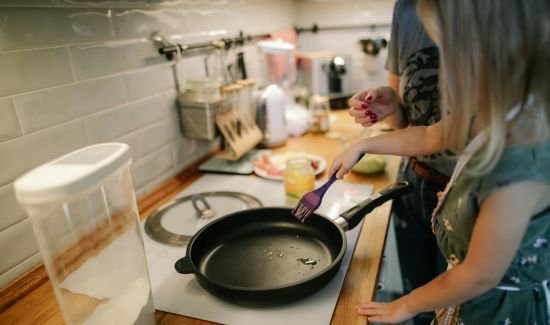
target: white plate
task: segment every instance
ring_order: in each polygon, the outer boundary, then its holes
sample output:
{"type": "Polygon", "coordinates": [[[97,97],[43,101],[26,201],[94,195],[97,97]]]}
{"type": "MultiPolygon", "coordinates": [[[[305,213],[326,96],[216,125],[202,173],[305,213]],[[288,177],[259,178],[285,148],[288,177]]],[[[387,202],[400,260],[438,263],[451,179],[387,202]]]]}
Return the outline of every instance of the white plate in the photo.
{"type": "MultiPolygon", "coordinates": [[[[318,167],[314,170],[316,176],[323,172],[327,168],[327,163],[325,159],[320,156],[308,153],[298,152],[288,152],[290,153],[276,154],[268,154],[270,162],[275,165],[279,170],[284,171],[286,162],[289,158],[306,157],[319,162],[318,167]]],[[[270,175],[264,170],[254,165],[254,173],[261,177],[268,179],[281,181],[283,180],[283,176],[270,175]]],[[[261,160],[263,158],[261,156],[257,159],[261,160]]]]}

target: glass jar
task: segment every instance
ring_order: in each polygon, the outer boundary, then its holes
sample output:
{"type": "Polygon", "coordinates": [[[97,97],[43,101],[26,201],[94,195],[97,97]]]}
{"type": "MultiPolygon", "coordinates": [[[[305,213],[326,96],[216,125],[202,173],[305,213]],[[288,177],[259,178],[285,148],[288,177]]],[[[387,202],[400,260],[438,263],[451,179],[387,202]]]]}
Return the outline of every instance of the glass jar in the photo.
{"type": "Polygon", "coordinates": [[[288,204],[296,204],[302,197],[306,193],[313,190],[315,185],[315,172],[313,168],[311,159],[304,157],[297,158],[292,158],[287,160],[284,175],[284,184],[286,200],[288,204]]]}
{"type": "Polygon", "coordinates": [[[325,133],[329,131],[330,125],[330,104],[328,96],[313,95],[310,99],[309,106],[312,117],[312,121],[311,132],[316,133],[325,133]]]}
{"type": "Polygon", "coordinates": [[[187,81],[187,90],[184,94],[186,100],[202,103],[209,103],[218,101],[221,99],[220,92],[220,83],[215,80],[208,78],[204,78],[200,79],[193,79],[187,81]]]}

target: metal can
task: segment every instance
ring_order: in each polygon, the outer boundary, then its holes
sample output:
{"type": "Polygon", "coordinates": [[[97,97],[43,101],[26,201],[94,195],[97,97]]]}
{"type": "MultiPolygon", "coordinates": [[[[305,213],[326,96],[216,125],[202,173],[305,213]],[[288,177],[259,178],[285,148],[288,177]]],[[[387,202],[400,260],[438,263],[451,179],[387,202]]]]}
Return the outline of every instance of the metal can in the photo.
{"type": "Polygon", "coordinates": [[[315,185],[315,172],[313,168],[311,159],[304,157],[299,157],[297,158],[292,158],[287,160],[284,175],[284,184],[286,200],[288,204],[294,204],[298,202],[302,196],[308,192],[313,190],[315,185]]]}

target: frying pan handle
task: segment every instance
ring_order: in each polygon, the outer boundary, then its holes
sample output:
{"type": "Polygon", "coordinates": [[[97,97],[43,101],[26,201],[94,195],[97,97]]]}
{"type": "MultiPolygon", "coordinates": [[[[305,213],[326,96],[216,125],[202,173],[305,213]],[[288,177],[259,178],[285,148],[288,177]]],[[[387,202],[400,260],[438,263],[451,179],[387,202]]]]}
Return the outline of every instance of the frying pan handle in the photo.
{"type": "Polygon", "coordinates": [[[195,273],[194,268],[189,257],[185,256],[177,261],[174,266],[175,266],[176,271],[179,273],[186,274],[195,273]]]}
{"type": "Polygon", "coordinates": [[[343,226],[348,230],[352,229],[359,224],[365,215],[369,213],[377,207],[389,200],[394,199],[404,194],[412,192],[414,188],[412,185],[405,181],[400,181],[390,185],[344,212],[340,214],[337,220],[338,223],[347,223],[347,227],[343,226]]]}

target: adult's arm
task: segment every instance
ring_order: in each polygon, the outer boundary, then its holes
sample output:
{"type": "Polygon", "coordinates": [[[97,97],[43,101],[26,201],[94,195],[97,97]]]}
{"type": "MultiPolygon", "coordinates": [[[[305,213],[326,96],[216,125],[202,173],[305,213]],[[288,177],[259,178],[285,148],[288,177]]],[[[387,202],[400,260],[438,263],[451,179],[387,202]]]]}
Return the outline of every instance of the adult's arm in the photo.
{"type": "Polygon", "coordinates": [[[403,110],[402,99],[399,90],[400,77],[394,73],[388,72],[388,84],[394,91],[397,97],[398,101],[398,105],[394,113],[386,117],[386,118],[382,120],[394,129],[402,129],[408,126],[408,121],[403,110]]]}

